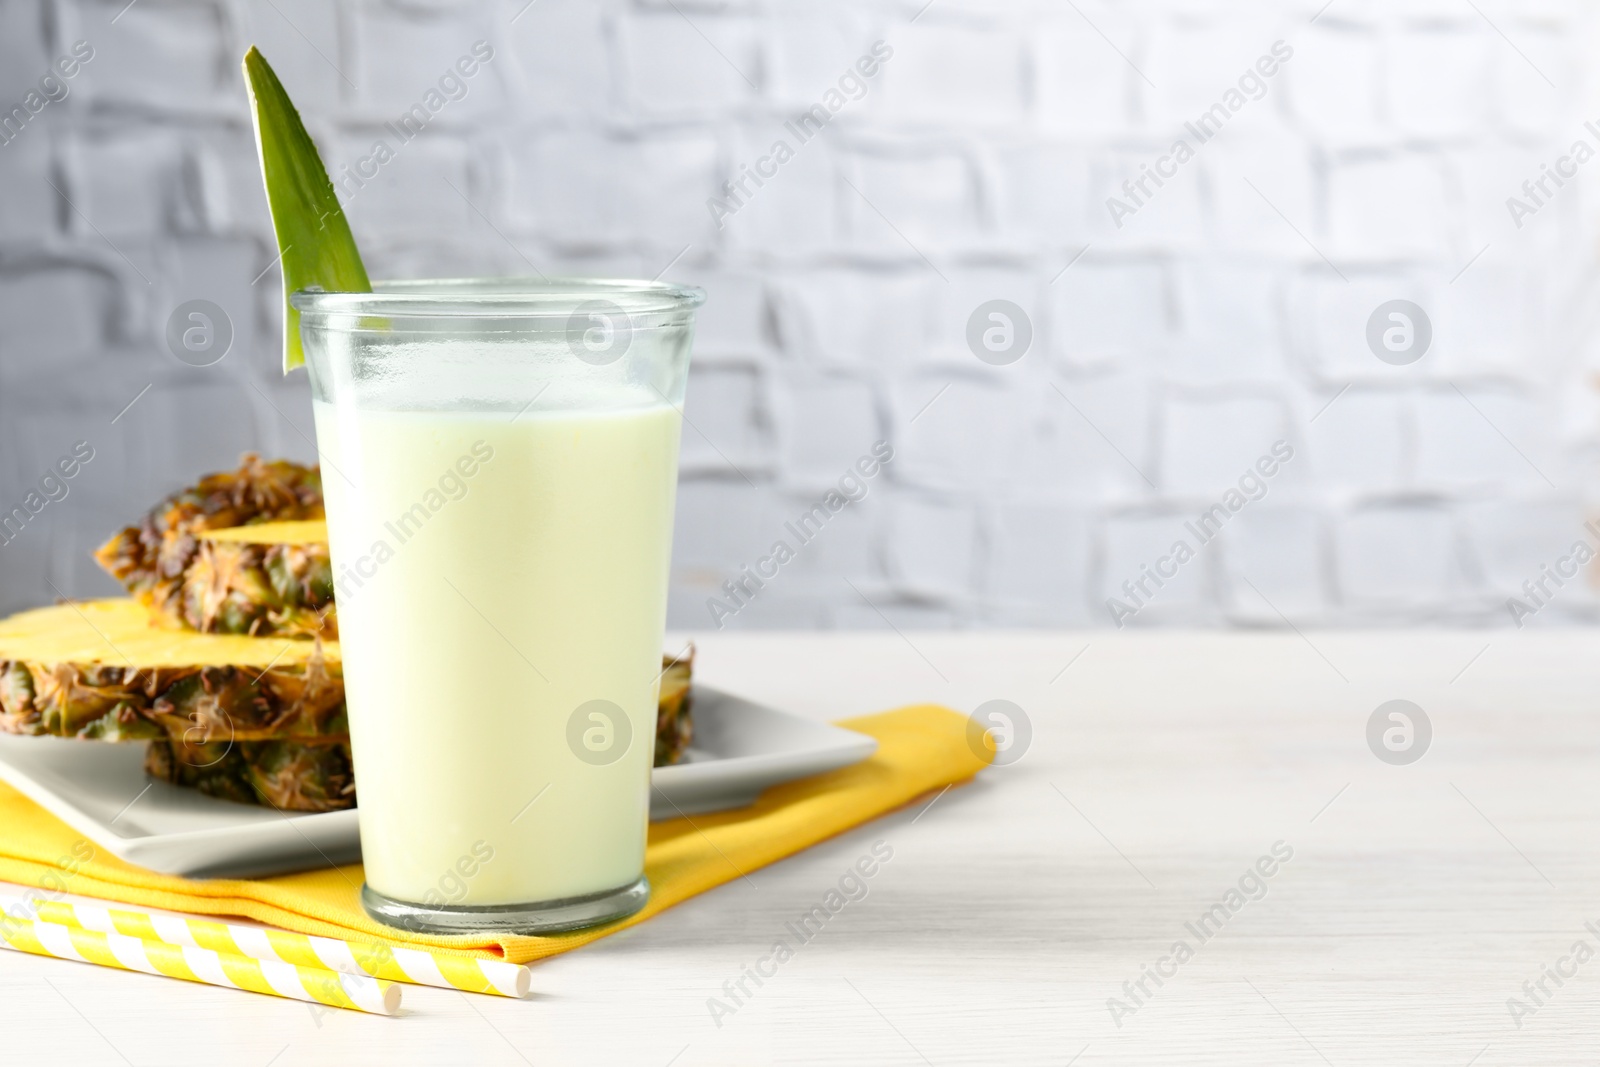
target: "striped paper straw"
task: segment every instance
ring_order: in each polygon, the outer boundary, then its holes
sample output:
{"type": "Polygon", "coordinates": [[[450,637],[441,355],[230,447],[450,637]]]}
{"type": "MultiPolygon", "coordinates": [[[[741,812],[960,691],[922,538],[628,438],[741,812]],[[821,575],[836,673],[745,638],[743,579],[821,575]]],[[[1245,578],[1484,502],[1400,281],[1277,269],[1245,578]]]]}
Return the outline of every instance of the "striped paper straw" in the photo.
{"type": "Polygon", "coordinates": [[[60,924],[0,916],[0,947],[35,955],[91,963],[108,967],[170,977],[213,986],[237,989],[381,1015],[394,1015],[400,1007],[401,991],[397,985],[362,975],[337,974],[321,968],[298,967],[287,963],[258,960],[236,954],[162,943],[116,933],[108,933],[60,924]]]}
{"type": "Polygon", "coordinates": [[[469,958],[368,942],[352,941],[196,919],[158,915],[94,905],[17,898],[5,900],[32,909],[39,920],[178,946],[206,949],[255,959],[407,983],[520,998],[528,994],[532,976],[529,967],[498,960],[469,958]]]}

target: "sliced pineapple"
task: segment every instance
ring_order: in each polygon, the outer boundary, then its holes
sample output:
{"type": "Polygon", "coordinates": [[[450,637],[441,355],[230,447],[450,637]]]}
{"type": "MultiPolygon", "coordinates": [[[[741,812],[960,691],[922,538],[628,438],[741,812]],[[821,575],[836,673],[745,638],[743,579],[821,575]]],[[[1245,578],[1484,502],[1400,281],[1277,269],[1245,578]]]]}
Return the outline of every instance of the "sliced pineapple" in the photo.
{"type": "MultiPolygon", "coordinates": [[[[95,552],[96,560],[136,598],[84,602],[26,612],[0,622],[0,732],[108,740],[150,740],[145,769],[154,777],[231,799],[311,812],[354,805],[332,571],[318,468],[246,455],[237,471],[210,475],[161,502],[137,525],[127,527],[95,552]]],[[[664,657],[654,765],[672,764],[682,757],[691,739],[692,649],[683,657],[664,657]]]]}
{"type": "Polygon", "coordinates": [[[332,610],[333,579],[324,526],[302,527],[303,523],[324,518],[319,469],[285,461],[266,462],[247,453],[237,471],[209,475],[158,504],[139,524],[125,528],[96,551],[95,560],[166,625],[211,633],[334,637],[338,633],[332,610]]]}
{"type": "Polygon", "coordinates": [[[38,609],[0,620],[0,730],[13,733],[122,740],[176,736],[194,742],[348,737],[338,643],[197,633],[153,627],[143,607],[129,599],[110,599],[38,609]]]}
{"type": "MultiPolygon", "coordinates": [[[[228,799],[273,805],[284,810],[323,811],[353,806],[355,797],[339,644],[333,641],[202,633],[153,626],[143,606],[132,599],[105,599],[32,610],[0,620],[0,732],[113,741],[149,740],[145,769],[154,777],[228,799]]],[[[692,649],[679,657],[663,657],[654,764],[660,767],[680,760],[692,736],[692,649]]]]}

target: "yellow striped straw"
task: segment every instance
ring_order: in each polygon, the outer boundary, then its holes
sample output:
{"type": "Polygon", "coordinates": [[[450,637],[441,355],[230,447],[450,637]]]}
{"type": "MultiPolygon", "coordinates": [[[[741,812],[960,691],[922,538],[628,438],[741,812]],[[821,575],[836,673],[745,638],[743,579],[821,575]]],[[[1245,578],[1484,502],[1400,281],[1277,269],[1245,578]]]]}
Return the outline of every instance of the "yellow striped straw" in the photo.
{"type": "Polygon", "coordinates": [[[325,969],[296,966],[282,962],[256,960],[237,954],[169,944],[120,934],[0,915],[0,947],[35,955],[70,960],[276,996],[383,1015],[394,1015],[400,1007],[401,991],[398,985],[363,975],[336,974],[325,969]]]}
{"type": "Polygon", "coordinates": [[[42,921],[184,947],[206,949],[253,959],[406,983],[519,998],[527,996],[532,981],[529,967],[498,960],[454,956],[372,942],[352,941],[196,919],[29,898],[0,898],[0,903],[19,904],[31,910],[42,921]]]}

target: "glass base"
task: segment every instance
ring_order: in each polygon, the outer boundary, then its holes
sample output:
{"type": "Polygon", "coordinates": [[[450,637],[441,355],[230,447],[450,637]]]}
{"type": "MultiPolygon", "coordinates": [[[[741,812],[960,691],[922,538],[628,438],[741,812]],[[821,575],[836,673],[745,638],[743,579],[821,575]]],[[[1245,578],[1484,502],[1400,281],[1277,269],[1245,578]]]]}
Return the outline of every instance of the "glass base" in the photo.
{"type": "Polygon", "coordinates": [[[648,878],[641,876],[637,881],[617,889],[581,896],[527,904],[480,906],[428,906],[391,899],[364,884],[361,893],[362,906],[371,917],[384,924],[417,933],[448,934],[496,933],[547,934],[576,930],[626,918],[642,909],[650,897],[648,878]]]}

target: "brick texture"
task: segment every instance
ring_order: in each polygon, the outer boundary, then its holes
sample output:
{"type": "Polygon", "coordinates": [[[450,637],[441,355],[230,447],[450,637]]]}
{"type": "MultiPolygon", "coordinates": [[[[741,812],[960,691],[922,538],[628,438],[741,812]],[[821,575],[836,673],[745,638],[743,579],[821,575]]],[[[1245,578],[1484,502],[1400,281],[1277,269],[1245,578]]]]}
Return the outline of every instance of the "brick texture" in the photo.
{"type": "MultiPolygon", "coordinates": [[[[882,439],[895,456],[729,627],[1114,625],[1107,600],[1146,585],[1128,625],[1512,624],[1504,602],[1589,534],[1600,415],[1593,316],[1599,161],[1558,182],[1548,176],[1578,140],[1597,150],[1593,18],[1576,0],[1473,6],[1433,0],[1245,5],[1216,0],[1102,2],[755,0],[5,0],[0,6],[0,389],[0,510],[19,502],[55,457],[85,439],[97,453],[70,490],[0,552],[0,611],[111,589],[83,553],[163,493],[247,449],[304,459],[314,456],[305,376],[278,377],[278,273],[236,64],[250,42],[272,58],[334,169],[354,163],[480,39],[494,49],[459,93],[350,200],[349,215],[376,276],[557,272],[671,276],[709,289],[688,398],[670,613],[674,626],[710,626],[706,602],[882,439]],[[1144,575],[1281,440],[1295,456],[1161,587],[1144,575]],[[166,352],[166,320],[191,298],[219,303],[236,330],[232,352],[214,367],[190,368],[166,352]],[[1396,298],[1422,306],[1431,346],[1409,365],[1380,360],[1367,339],[1373,313],[1396,298]],[[709,205],[782,139],[795,153],[727,214],[709,205]],[[94,56],[46,94],[40,80],[81,40],[94,56]],[[1026,347],[1002,354],[970,341],[1003,320],[1026,347]],[[829,121],[801,144],[788,124],[821,106],[829,121]]],[[[1600,595],[1573,580],[1537,621],[1600,620],[1600,595]]]]}

